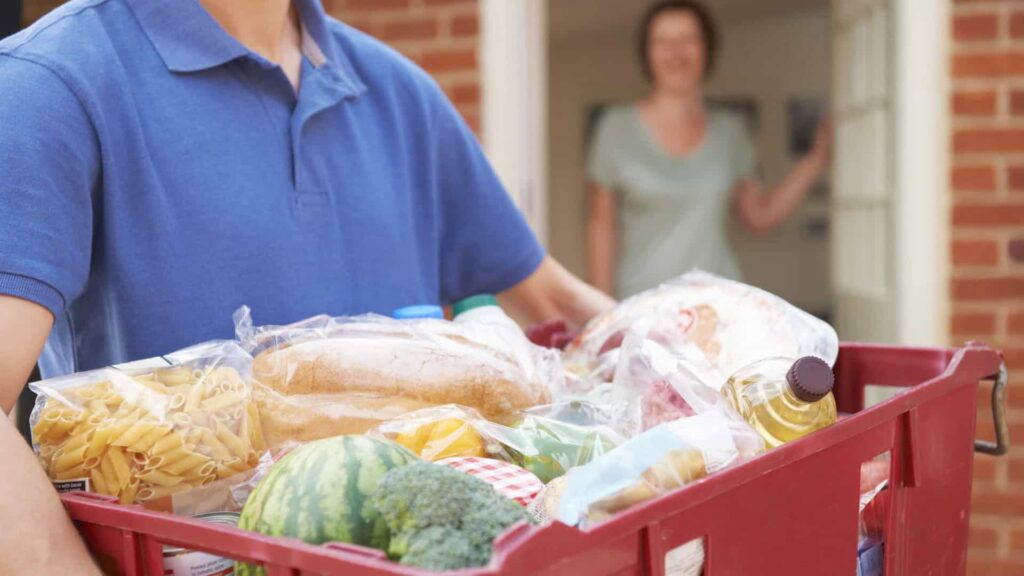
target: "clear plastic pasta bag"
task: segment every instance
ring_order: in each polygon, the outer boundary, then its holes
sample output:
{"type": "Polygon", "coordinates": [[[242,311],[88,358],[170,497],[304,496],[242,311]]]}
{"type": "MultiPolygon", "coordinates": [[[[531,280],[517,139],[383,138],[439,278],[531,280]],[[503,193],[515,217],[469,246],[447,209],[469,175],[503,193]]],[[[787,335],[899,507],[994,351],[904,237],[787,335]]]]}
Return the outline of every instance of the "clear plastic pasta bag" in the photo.
{"type": "Polygon", "coordinates": [[[251,399],[250,375],[251,357],[234,342],[208,342],[166,356],[42,381],[30,385],[38,397],[31,416],[33,446],[44,468],[58,490],[85,490],[117,497],[122,504],[140,503],[155,509],[193,514],[240,509],[246,495],[243,485],[254,472],[266,451],[257,410],[251,399]]]}
{"type": "Polygon", "coordinates": [[[704,382],[721,388],[728,376],[740,368],[763,358],[817,356],[834,365],[838,352],[838,337],[831,326],[767,292],[739,282],[727,280],[699,270],[694,270],[655,288],[631,297],[612,310],[593,319],[565,350],[562,361],[568,370],[579,375],[589,388],[609,382],[619,361],[617,355],[629,329],[639,322],[647,322],[651,332],[649,337],[659,342],[674,354],[687,359],[696,377],[704,382]]]}
{"type": "Polygon", "coordinates": [[[618,512],[700,479],[708,475],[763,453],[764,445],[760,436],[736,415],[719,405],[702,413],[657,426],[632,439],[603,457],[569,472],[558,508],[558,519],[566,524],[586,527],[606,520],[618,512]]]}
{"type": "Polygon", "coordinates": [[[235,312],[236,330],[240,343],[254,356],[253,373],[256,386],[255,394],[269,445],[276,449],[329,436],[364,433],[389,420],[419,409],[455,403],[475,410],[488,420],[507,423],[514,420],[521,410],[550,401],[551,388],[561,386],[562,371],[557,353],[531,344],[523,337],[511,338],[499,328],[482,323],[456,323],[435,319],[397,320],[374,315],[346,318],[320,316],[287,326],[254,327],[247,307],[235,312]]]}

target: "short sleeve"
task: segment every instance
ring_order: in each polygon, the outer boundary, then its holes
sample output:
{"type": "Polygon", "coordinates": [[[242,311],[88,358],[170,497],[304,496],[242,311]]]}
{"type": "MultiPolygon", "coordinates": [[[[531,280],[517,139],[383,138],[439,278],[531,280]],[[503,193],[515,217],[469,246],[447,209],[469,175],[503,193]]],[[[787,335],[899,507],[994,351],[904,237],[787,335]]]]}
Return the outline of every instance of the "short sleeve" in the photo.
{"type": "Polygon", "coordinates": [[[734,134],[734,177],[736,182],[740,182],[756,178],[756,174],[757,166],[755,149],[745,122],[741,118],[736,118],[734,134]]]}
{"type": "Polygon", "coordinates": [[[0,294],[22,298],[43,305],[57,317],[83,289],[89,273],[93,214],[92,194],[99,177],[99,155],[96,135],[81,103],[64,82],[48,68],[15,56],[0,54],[0,168],[0,264],[0,294]]]}
{"type": "Polygon", "coordinates": [[[522,213],[514,203],[491,166],[472,131],[439,89],[431,89],[430,96],[433,100],[436,146],[435,168],[438,178],[441,212],[441,299],[445,305],[476,294],[499,294],[526,279],[539,267],[546,254],[522,213]]]}
{"type": "Polygon", "coordinates": [[[609,109],[601,113],[594,130],[588,153],[586,172],[589,180],[609,190],[615,190],[619,184],[619,173],[617,165],[617,157],[615,144],[617,139],[614,117],[614,111],[609,109]]]}

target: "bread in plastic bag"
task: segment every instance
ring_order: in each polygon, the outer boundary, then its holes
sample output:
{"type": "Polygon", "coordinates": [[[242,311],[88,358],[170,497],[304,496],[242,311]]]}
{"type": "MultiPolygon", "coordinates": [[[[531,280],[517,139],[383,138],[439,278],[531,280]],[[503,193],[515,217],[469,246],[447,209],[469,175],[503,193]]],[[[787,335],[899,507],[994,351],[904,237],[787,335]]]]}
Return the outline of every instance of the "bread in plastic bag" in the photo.
{"type": "Polygon", "coordinates": [[[59,490],[86,490],[118,497],[122,504],[142,503],[148,507],[190,514],[241,509],[246,491],[237,489],[251,477],[266,449],[256,408],[251,399],[250,377],[251,357],[234,342],[211,342],[191,347],[163,357],[41,381],[29,386],[39,396],[31,416],[33,444],[42,465],[59,490]],[[180,496],[180,507],[171,497],[180,496]]]}
{"type": "Polygon", "coordinates": [[[550,401],[550,385],[563,377],[556,353],[532,345],[524,338],[500,348],[497,344],[507,340],[497,328],[481,323],[454,323],[438,319],[398,320],[372,315],[350,318],[315,317],[289,326],[253,327],[247,308],[236,313],[236,328],[241,343],[254,355],[253,374],[258,383],[256,396],[268,442],[275,449],[293,442],[303,442],[335,435],[365,433],[381,423],[418,409],[455,403],[478,410],[485,418],[503,423],[514,419],[520,410],[550,401]]]}
{"type": "Polygon", "coordinates": [[[582,376],[591,385],[611,381],[614,367],[618,365],[616,354],[629,328],[638,322],[646,321],[657,334],[657,339],[674,353],[686,357],[702,382],[723,386],[728,374],[761,358],[817,356],[833,365],[838,354],[838,339],[834,329],[826,323],[798,309],[777,296],[743,283],[727,280],[699,270],[694,270],[655,288],[631,297],[615,308],[591,320],[564,352],[563,361],[567,369],[582,376]]]}
{"type": "Polygon", "coordinates": [[[630,440],[602,458],[570,471],[559,507],[558,519],[566,524],[586,527],[603,521],[620,511],[649,500],[742,461],[752,458],[763,451],[763,442],[756,432],[725,406],[716,406],[703,413],[657,426],[630,440]]]}

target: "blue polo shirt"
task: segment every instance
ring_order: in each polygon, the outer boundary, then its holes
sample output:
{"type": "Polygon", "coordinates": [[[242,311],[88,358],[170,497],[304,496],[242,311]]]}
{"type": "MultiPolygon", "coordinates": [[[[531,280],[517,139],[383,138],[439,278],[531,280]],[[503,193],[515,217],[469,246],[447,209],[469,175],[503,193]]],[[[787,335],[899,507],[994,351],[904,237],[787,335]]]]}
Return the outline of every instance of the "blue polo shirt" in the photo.
{"type": "Polygon", "coordinates": [[[242,304],[251,305],[257,323],[287,323],[317,314],[383,313],[410,304],[447,303],[475,293],[498,293],[527,278],[540,264],[544,252],[499,182],[470,130],[427,74],[381,43],[325,15],[317,0],[295,0],[302,23],[304,58],[298,95],[280,69],[231,38],[195,0],[72,0],[23,32],[0,42],[0,293],[35,301],[51,310],[57,320],[41,363],[45,377],[160,354],[207,339],[232,337],[232,312],[242,304]]]}

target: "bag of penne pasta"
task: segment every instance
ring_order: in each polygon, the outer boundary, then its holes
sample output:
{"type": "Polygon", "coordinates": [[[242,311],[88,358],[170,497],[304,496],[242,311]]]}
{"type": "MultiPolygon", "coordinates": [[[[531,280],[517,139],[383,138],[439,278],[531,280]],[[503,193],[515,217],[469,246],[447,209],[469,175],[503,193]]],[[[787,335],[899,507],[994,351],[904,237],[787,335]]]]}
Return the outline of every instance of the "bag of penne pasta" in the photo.
{"type": "Polygon", "coordinates": [[[238,509],[244,504],[245,486],[261,464],[269,461],[251,389],[251,356],[234,342],[208,342],[165,356],[42,381],[30,385],[38,397],[31,417],[33,446],[43,466],[58,491],[84,490],[117,497],[122,504],[140,503],[154,509],[191,514],[238,509]]]}

